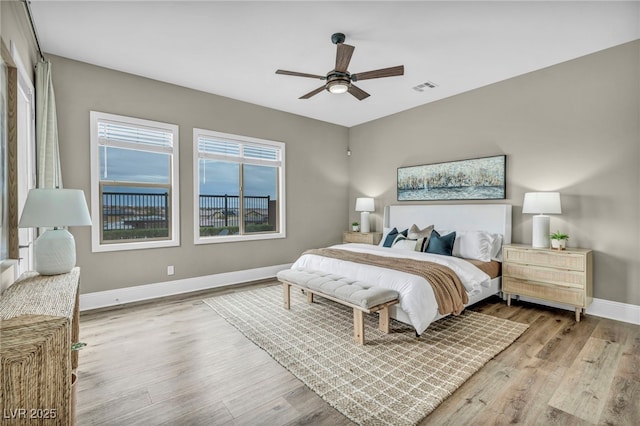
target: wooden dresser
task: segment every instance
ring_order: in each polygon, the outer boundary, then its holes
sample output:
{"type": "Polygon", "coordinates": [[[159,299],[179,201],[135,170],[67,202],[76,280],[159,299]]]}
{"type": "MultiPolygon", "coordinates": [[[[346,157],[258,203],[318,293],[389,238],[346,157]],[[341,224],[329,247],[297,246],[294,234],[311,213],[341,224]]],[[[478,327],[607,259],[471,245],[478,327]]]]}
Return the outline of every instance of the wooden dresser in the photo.
{"type": "Polygon", "coordinates": [[[0,350],[1,371],[2,425],[43,424],[72,425],[75,416],[72,400],[72,372],[78,366],[78,353],[71,350],[71,344],[79,340],[79,283],[80,269],[76,267],[70,273],[51,276],[43,276],[33,272],[25,273],[3,293],[0,302],[1,341],[0,350]]]}
{"type": "Polygon", "coordinates": [[[593,296],[592,251],[587,249],[571,248],[562,251],[550,249],[540,249],[525,245],[503,245],[502,282],[502,291],[507,297],[507,304],[510,305],[511,295],[521,295],[574,306],[576,321],[580,321],[580,315],[592,301],[593,296]]]}
{"type": "Polygon", "coordinates": [[[343,243],[359,243],[376,245],[380,242],[382,235],[381,233],[377,232],[364,233],[358,232],[345,231],[343,234],[343,243]]]}

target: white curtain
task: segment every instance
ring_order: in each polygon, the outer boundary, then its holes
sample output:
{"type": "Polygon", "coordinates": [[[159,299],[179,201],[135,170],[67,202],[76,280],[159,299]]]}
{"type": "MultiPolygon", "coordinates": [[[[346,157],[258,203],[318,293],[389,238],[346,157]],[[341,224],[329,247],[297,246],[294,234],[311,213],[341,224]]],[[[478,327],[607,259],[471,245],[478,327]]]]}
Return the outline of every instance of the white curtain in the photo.
{"type": "Polygon", "coordinates": [[[37,167],[37,188],[62,188],[62,181],[58,141],[57,120],[54,91],[52,82],[51,69],[51,63],[48,61],[40,60],[36,67],[36,145],[37,167]]]}

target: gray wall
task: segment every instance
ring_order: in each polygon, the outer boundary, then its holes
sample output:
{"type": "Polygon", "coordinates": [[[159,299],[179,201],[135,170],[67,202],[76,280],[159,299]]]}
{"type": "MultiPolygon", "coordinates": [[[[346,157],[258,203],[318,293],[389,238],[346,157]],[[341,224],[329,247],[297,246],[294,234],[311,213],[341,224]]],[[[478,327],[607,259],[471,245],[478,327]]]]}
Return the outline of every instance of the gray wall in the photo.
{"type": "MultiPolygon", "coordinates": [[[[176,279],[290,262],[304,249],[338,241],[347,224],[360,218],[354,210],[355,197],[364,195],[376,197],[375,227],[381,229],[381,207],[396,202],[396,167],[500,154],[507,154],[507,202],[513,204],[514,242],[531,242],[531,215],[521,215],[523,192],[557,190],[562,193],[563,215],[552,216],[551,227],[571,234],[570,245],[595,249],[595,297],[640,305],[640,42],[634,42],[348,129],[212,95],[51,56],[58,107],[64,185],[83,189],[89,197],[89,144],[88,111],[92,109],[179,124],[181,133],[181,182],[182,246],[175,248],[91,254],[89,229],[72,229],[78,245],[78,264],[83,267],[83,293],[165,281],[167,264],[176,265],[176,279]],[[191,128],[198,127],[287,142],[287,240],[279,240],[194,246],[191,240],[192,219],[191,128]],[[347,158],[343,155],[348,143],[354,155],[347,158]]],[[[7,47],[12,39],[30,70],[38,57],[20,2],[4,1],[0,3],[1,35],[7,47]]]]}
{"type": "Polygon", "coordinates": [[[101,253],[91,253],[90,228],[71,228],[77,243],[77,262],[82,268],[82,292],[86,293],[165,281],[281,264],[292,262],[305,249],[339,242],[348,217],[345,207],[348,199],[347,163],[346,150],[349,132],[346,128],[246,103],[47,54],[52,61],[52,71],[56,96],[63,181],[66,188],[81,188],[90,199],[89,131],[89,111],[93,110],[177,124],[180,128],[180,171],[181,247],[101,253]],[[287,238],[270,240],[202,245],[193,245],[193,222],[192,133],[194,127],[285,142],[286,146],[286,202],[287,238]],[[166,271],[168,265],[175,265],[175,275],[168,278],[166,271]]]}
{"type": "Polygon", "coordinates": [[[377,229],[381,229],[381,205],[396,204],[396,167],[432,163],[502,154],[507,154],[507,203],[513,204],[513,242],[531,243],[532,216],[521,214],[524,193],[531,191],[557,191],[561,193],[563,213],[551,217],[551,229],[564,231],[570,235],[569,246],[593,248],[594,252],[594,297],[640,305],[640,53],[640,42],[636,41],[377,120],[350,129],[350,147],[353,153],[349,160],[350,200],[349,210],[350,220],[357,220],[353,207],[355,197],[364,195],[376,197],[377,211],[374,217],[377,229]]]}
{"type": "Polygon", "coordinates": [[[33,83],[33,72],[38,56],[35,40],[32,34],[29,22],[27,18],[25,8],[21,1],[3,1],[0,1],[0,28],[2,39],[9,50],[12,41],[15,45],[17,50],[25,67],[30,73],[31,80],[33,83]]]}

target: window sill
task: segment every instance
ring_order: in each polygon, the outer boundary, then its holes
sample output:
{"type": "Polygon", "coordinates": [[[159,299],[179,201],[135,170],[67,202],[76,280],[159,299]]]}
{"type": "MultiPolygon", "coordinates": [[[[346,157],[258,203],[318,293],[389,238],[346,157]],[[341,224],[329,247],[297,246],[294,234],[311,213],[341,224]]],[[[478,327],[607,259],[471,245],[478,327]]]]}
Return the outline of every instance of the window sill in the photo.
{"type": "Polygon", "coordinates": [[[154,241],[134,242],[120,243],[92,245],[92,252],[103,252],[124,251],[144,249],[162,248],[169,247],[175,247],[180,246],[180,242],[177,240],[165,240],[161,241],[154,241]]]}
{"type": "Polygon", "coordinates": [[[283,232],[279,233],[258,234],[252,235],[235,235],[221,236],[201,237],[197,236],[194,240],[195,245],[209,244],[226,243],[234,242],[251,241],[262,240],[279,239],[286,238],[286,234],[283,232]]]}

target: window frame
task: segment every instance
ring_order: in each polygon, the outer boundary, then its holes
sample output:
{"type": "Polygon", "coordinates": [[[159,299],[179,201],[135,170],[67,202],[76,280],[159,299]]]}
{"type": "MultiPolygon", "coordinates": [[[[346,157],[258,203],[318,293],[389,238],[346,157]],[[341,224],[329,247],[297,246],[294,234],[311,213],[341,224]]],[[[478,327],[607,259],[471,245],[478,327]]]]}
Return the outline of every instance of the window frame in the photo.
{"type": "MultiPolygon", "coordinates": [[[[92,252],[107,252],[180,246],[179,174],[179,126],[173,124],[131,117],[95,111],[90,111],[91,199],[92,233],[92,252]],[[100,143],[98,135],[98,124],[100,122],[111,122],[134,127],[140,127],[158,129],[172,134],[172,148],[163,150],[170,156],[170,181],[168,227],[170,234],[170,239],[146,239],[142,241],[130,241],[114,243],[102,243],[103,213],[100,200],[101,196],[100,163],[100,143]]],[[[144,152],[160,152],[155,148],[139,149],[144,152]]],[[[138,183],[143,187],[146,183],[138,183]]]]}
{"type": "MultiPolygon", "coordinates": [[[[198,128],[193,128],[193,195],[194,245],[262,240],[286,238],[286,213],[285,174],[285,143],[281,142],[238,135],[198,128]],[[277,179],[278,203],[276,223],[278,232],[270,232],[217,236],[200,236],[200,193],[199,188],[200,166],[199,135],[223,141],[252,146],[263,146],[277,149],[279,153],[279,161],[263,160],[252,158],[245,158],[241,155],[207,154],[208,159],[232,162],[240,165],[239,200],[243,199],[243,164],[277,166],[277,179]]],[[[241,219],[238,224],[245,222],[241,219]]],[[[239,205],[243,204],[239,201],[239,205]]]]}

